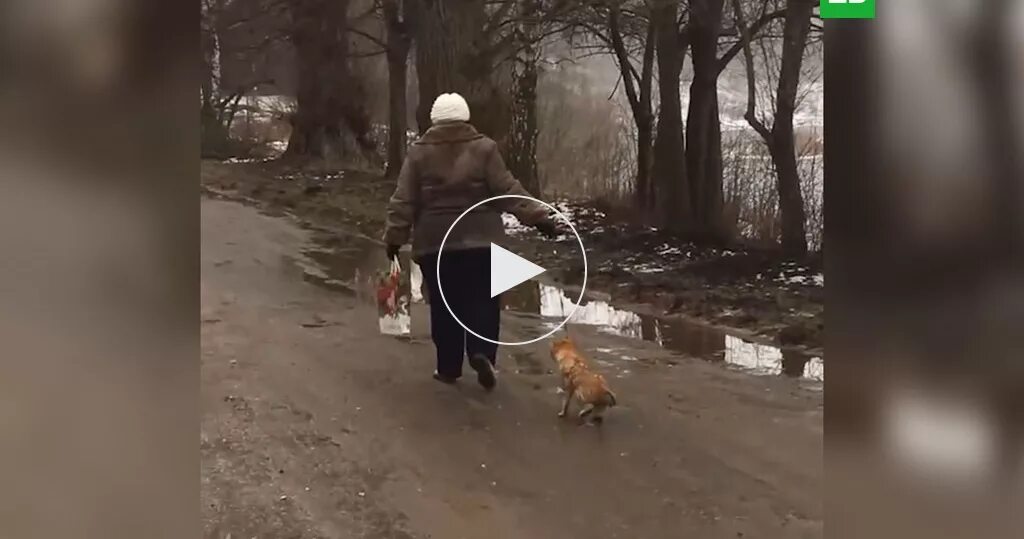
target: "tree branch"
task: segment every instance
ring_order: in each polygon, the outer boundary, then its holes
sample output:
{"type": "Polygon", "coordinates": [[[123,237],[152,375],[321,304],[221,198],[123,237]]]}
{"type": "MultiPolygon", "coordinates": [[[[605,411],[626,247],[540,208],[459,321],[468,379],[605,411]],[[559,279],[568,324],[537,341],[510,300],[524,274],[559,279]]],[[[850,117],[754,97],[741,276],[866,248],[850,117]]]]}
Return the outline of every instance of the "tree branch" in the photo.
{"type": "Polygon", "coordinates": [[[648,116],[642,116],[637,118],[638,121],[650,121],[650,108],[656,43],[655,42],[655,25],[649,23],[646,37],[641,76],[639,83],[640,89],[640,98],[641,111],[645,112],[648,116]]]}
{"type": "Polygon", "coordinates": [[[621,73],[617,78],[614,86],[607,99],[608,100],[610,101],[618,91],[618,88],[622,80],[622,78],[621,73]]]}
{"type": "Polygon", "coordinates": [[[745,31],[747,38],[742,37],[737,43],[733,44],[719,60],[718,65],[718,70],[720,74],[736,56],[747,46],[754,36],[770,23],[775,20],[783,18],[786,13],[786,9],[783,9],[764,14],[745,31]]]}
{"type": "Polygon", "coordinates": [[[516,0],[503,0],[500,7],[490,16],[483,30],[483,35],[489,35],[495,32],[504,25],[510,12],[515,5],[516,0]]]}
{"type": "Polygon", "coordinates": [[[612,42],[612,46],[619,64],[628,100],[635,111],[639,111],[640,101],[635,85],[634,80],[642,80],[636,72],[629,59],[628,53],[626,51],[620,30],[619,23],[618,11],[617,7],[612,7],[609,11],[608,19],[609,33],[612,42]]]}
{"type": "Polygon", "coordinates": [[[360,29],[348,25],[346,28],[346,31],[361,37],[370,41],[386,49],[387,49],[387,45],[385,41],[380,38],[366,32],[360,29]]]}
{"type": "Polygon", "coordinates": [[[378,56],[383,55],[387,53],[387,49],[381,49],[379,50],[361,53],[353,53],[349,54],[349,58],[365,58],[378,56]]]}
{"type": "Polygon", "coordinates": [[[732,0],[733,9],[735,14],[735,23],[741,35],[742,50],[744,54],[747,79],[747,89],[748,93],[747,108],[744,116],[749,125],[766,141],[770,140],[770,131],[756,115],[756,83],[753,53],[750,46],[751,42],[751,30],[746,27],[742,10],[741,0],[732,0]]]}

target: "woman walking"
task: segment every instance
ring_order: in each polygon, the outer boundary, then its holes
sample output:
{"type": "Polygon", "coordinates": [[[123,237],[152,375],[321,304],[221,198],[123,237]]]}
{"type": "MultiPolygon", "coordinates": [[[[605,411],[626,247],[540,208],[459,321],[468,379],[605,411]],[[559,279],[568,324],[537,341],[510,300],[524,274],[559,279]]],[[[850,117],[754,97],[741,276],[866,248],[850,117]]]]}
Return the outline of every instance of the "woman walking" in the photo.
{"type": "Polygon", "coordinates": [[[490,297],[490,244],[506,237],[501,212],[510,212],[523,224],[533,226],[550,237],[558,233],[546,207],[530,200],[515,198],[503,199],[479,206],[462,218],[449,234],[443,254],[439,253],[442,241],[460,214],[479,202],[498,195],[530,195],[507,169],[494,141],[478,132],[469,122],[470,112],[467,103],[458,93],[441,94],[434,102],[431,112],[432,126],[410,147],[400,172],[396,189],[388,204],[385,238],[388,258],[397,258],[400,247],[412,238],[413,259],[419,264],[428,287],[431,334],[436,350],[435,380],[453,384],[462,374],[463,360],[467,358],[482,386],[490,390],[496,385],[495,370],[497,344],[478,338],[464,329],[449,313],[441,296],[441,285],[448,304],[462,322],[479,335],[498,341],[500,325],[500,296],[490,297]],[[440,255],[440,283],[437,272],[440,255]]]}

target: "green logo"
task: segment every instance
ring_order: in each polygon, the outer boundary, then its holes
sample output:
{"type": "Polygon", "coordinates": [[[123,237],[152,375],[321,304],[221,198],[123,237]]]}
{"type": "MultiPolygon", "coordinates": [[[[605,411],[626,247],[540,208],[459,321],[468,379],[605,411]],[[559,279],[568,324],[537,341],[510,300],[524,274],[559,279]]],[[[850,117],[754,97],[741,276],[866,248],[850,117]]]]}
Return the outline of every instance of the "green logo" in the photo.
{"type": "Polygon", "coordinates": [[[820,15],[822,19],[874,19],[876,15],[875,4],[875,0],[820,0],[820,15]]]}

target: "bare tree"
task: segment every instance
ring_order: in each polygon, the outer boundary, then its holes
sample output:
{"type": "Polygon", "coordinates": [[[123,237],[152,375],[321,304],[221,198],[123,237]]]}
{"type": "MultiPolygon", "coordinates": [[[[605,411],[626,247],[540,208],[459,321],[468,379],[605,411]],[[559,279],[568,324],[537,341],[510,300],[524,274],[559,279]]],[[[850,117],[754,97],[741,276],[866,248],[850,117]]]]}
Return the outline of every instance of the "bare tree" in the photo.
{"type": "Polygon", "coordinates": [[[386,30],[386,50],[388,66],[389,94],[387,160],[386,177],[396,178],[404,159],[407,142],[408,120],[407,97],[406,93],[407,87],[408,59],[411,43],[411,36],[407,14],[404,10],[406,3],[412,0],[382,0],[381,8],[386,30]]]}
{"type": "Polygon", "coordinates": [[[415,7],[415,49],[419,96],[416,118],[422,133],[430,124],[430,109],[435,98],[445,92],[458,92],[465,97],[473,114],[473,122],[482,132],[497,139],[507,132],[510,122],[508,88],[500,84],[495,70],[500,49],[505,43],[497,32],[514,6],[514,2],[504,1],[495,13],[488,14],[486,3],[472,0],[413,0],[415,7]]]}
{"type": "Polygon", "coordinates": [[[309,158],[368,165],[376,161],[375,145],[371,139],[369,116],[364,106],[365,92],[360,81],[353,75],[350,63],[349,35],[347,31],[349,0],[294,0],[289,4],[290,24],[290,39],[295,51],[297,74],[297,109],[292,120],[292,131],[285,154],[285,158],[309,158]]]}
{"type": "Polygon", "coordinates": [[[636,143],[636,171],[634,185],[635,206],[643,212],[655,208],[655,187],[651,179],[653,156],[652,152],[654,135],[653,86],[655,51],[656,46],[653,27],[650,23],[645,3],[626,2],[622,0],[598,0],[583,14],[590,15],[577,21],[577,26],[585,31],[590,39],[596,40],[596,45],[588,44],[581,49],[593,50],[601,54],[611,54],[619,70],[619,80],[615,92],[620,84],[624,91],[635,125],[636,143]],[[638,55],[640,66],[635,64],[638,55]]]}
{"type": "Polygon", "coordinates": [[[253,64],[259,61],[283,40],[284,36],[271,22],[285,7],[281,0],[203,0],[200,5],[201,72],[200,95],[201,141],[204,154],[223,155],[230,152],[231,128],[237,113],[243,108],[242,99],[249,93],[263,85],[275,82],[264,73],[253,72],[246,74],[238,73],[236,68],[232,76],[227,76],[225,66],[237,65],[239,60],[253,64]],[[253,35],[254,28],[263,32],[257,39],[253,35]]]}
{"type": "Polygon", "coordinates": [[[656,39],[658,66],[658,80],[660,104],[653,160],[653,176],[658,190],[658,221],[664,227],[673,231],[687,233],[692,229],[692,215],[690,194],[688,190],[681,103],[680,98],[680,76],[688,44],[687,35],[680,33],[678,21],[679,0],[654,0],[652,8],[652,26],[656,39]]]}
{"type": "Polygon", "coordinates": [[[788,0],[785,14],[781,58],[774,106],[775,112],[769,128],[759,116],[757,110],[756,76],[751,34],[744,22],[745,18],[740,0],[732,0],[736,21],[741,33],[747,74],[748,100],[745,118],[754,130],[764,139],[776,170],[779,205],[781,216],[781,242],[783,250],[796,256],[807,252],[806,218],[797,160],[793,121],[797,103],[801,69],[808,36],[810,31],[814,0],[788,0]]]}
{"type": "Polygon", "coordinates": [[[537,149],[538,166],[545,194],[549,196],[567,196],[588,198],[605,207],[632,207],[634,203],[633,185],[636,169],[636,127],[624,100],[608,100],[603,92],[595,91],[587,69],[574,62],[564,61],[552,63],[542,71],[538,85],[538,124],[540,128],[537,149]]]}
{"type": "Polygon", "coordinates": [[[227,142],[227,129],[218,110],[220,103],[220,81],[221,77],[220,60],[221,47],[220,32],[220,16],[224,0],[202,0],[200,15],[200,46],[202,54],[201,64],[202,68],[200,116],[201,140],[205,151],[213,152],[221,150],[210,146],[220,146],[227,142]]]}
{"type": "Polygon", "coordinates": [[[691,0],[686,33],[690,41],[692,53],[693,77],[690,87],[686,131],[686,153],[687,177],[693,214],[693,227],[690,232],[694,239],[700,241],[720,242],[726,240],[723,217],[721,125],[717,89],[717,84],[719,73],[717,53],[722,26],[723,0],[691,0]]]}
{"type": "Polygon", "coordinates": [[[515,26],[515,41],[518,51],[513,60],[512,69],[512,123],[507,148],[507,162],[510,170],[529,192],[537,196],[541,194],[542,188],[537,168],[536,152],[538,135],[537,106],[538,63],[539,47],[537,47],[540,11],[540,0],[518,0],[519,19],[515,26]]]}

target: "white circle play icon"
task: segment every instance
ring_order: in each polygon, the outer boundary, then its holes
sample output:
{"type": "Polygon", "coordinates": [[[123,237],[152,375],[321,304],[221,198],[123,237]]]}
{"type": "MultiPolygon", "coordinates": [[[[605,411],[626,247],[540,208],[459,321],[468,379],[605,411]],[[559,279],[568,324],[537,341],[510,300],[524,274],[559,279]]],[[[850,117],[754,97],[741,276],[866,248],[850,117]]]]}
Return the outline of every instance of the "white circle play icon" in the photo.
{"type": "MultiPolygon", "coordinates": [[[[445,307],[457,323],[469,333],[480,339],[494,344],[510,346],[534,343],[548,337],[557,331],[571,319],[583,298],[587,279],[587,262],[585,249],[577,230],[564,214],[550,204],[531,197],[520,195],[500,195],[480,201],[464,211],[452,224],[447,231],[440,246],[436,264],[436,274],[438,290],[445,307]],[[548,208],[561,220],[565,222],[576,237],[583,260],[583,279],[579,294],[572,308],[561,322],[547,333],[533,339],[517,342],[507,342],[491,339],[479,334],[458,317],[449,304],[442,284],[441,273],[441,260],[444,255],[444,247],[452,231],[465,216],[483,204],[506,198],[518,198],[534,201],[548,208]]],[[[490,298],[494,297],[544,273],[546,269],[494,243],[490,243],[490,298]]]]}

